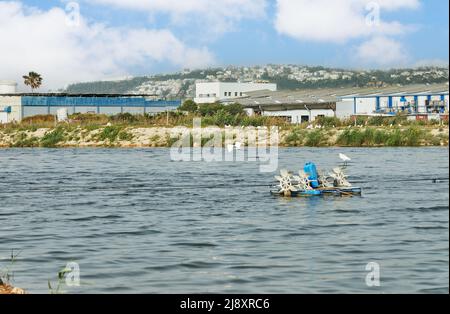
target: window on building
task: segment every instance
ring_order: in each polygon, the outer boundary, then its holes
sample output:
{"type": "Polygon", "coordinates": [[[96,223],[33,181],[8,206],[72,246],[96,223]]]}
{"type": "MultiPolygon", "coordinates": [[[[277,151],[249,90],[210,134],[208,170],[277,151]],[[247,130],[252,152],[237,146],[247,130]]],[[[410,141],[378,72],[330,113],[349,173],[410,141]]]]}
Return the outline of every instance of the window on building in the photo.
{"type": "Polygon", "coordinates": [[[238,92],[235,92],[235,97],[238,97],[238,92]]]}
{"type": "Polygon", "coordinates": [[[242,97],[243,96],[243,92],[240,92],[240,96],[242,97]]]}
{"type": "Polygon", "coordinates": [[[305,123],[309,122],[309,116],[305,115],[304,115],[302,116],[301,117],[301,123],[305,123]]]}

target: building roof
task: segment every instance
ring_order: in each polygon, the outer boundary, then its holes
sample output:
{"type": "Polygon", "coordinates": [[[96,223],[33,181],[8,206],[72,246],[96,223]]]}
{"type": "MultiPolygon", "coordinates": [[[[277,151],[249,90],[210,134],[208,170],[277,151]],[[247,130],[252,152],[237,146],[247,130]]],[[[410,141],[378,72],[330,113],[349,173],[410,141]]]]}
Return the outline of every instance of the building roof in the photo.
{"type": "Polygon", "coordinates": [[[370,88],[348,88],[326,89],[314,89],[287,91],[279,91],[275,92],[267,90],[264,90],[246,93],[245,97],[227,101],[237,102],[248,108],[257,108],[270,106],[271,111],[275,108],[304,108],[305,105],[312,109],[317,107],[319,109],[335,104],[343,99],[348,98],[403,96],[409,96],[425,94],[425,95],[434,94],[438,95],[443,94],[448,94],[449,88],[449,84],[435,84],[431,85],[412,85],[400,87],[370,88]]]}
{"type": "Polygon", "coordinates": [[[13,86],[17,86],[17,83],[15,81],[11,80],[0,80],[0,85],[6,85],[13,86]]]}

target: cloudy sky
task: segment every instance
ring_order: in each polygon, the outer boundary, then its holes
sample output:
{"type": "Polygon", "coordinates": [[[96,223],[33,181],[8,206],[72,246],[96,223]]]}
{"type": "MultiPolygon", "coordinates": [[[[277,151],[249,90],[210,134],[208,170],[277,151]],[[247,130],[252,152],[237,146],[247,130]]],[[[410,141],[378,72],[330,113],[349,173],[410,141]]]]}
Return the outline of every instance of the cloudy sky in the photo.
{"type": "Polygon", "coordinates": [[[33,69],[44,76],[47,88],[58,88],[73,82],[169,72],[187,68],[232,65],[251,65],[273,63],[287,63],[357,68],[382,68],[438,64],[448,64],[449,52],[449,2],[445,0],[203,0],[84,0],[74,1],[26,0],[20,1],[0,0],[0,79],[20,80],[21,75],[33,69]]]}

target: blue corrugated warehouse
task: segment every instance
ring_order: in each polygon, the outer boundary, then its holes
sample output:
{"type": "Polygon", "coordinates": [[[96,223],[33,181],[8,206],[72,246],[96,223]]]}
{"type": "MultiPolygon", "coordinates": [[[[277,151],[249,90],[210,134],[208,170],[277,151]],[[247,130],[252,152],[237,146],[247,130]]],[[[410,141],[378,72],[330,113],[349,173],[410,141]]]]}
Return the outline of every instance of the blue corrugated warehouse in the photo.
{"type": "Polygon", "coordinates": [[[78,113],[91,113],[112,115],[126,112],[134,114],[154,114],[167,111],[176,110],[181,104],[181,100],[173,100],[157,99],[155,95],[105,94],[80,94],[76,95],[72,94],[2,94],[0,97],[0,111],[5,113],[1,122],[4,123],[15,121],[20,122],[23,118],[37,115],[56,114],[57,110],[65,107],[69,114],[78,113]]]}

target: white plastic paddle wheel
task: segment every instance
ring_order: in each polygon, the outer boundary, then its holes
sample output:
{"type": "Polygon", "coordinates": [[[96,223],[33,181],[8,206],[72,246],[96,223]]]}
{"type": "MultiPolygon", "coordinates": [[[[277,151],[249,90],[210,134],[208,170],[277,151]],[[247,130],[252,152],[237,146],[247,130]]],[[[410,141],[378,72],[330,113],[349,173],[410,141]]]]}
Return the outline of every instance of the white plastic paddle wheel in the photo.
{"type": "Polygon", "coordinates": [[[330,177],[333,178],[337,187],[352,187],[352,186],[347,179],[348,177],[344,172],[342,168],[335,168],[331,174],[330,172],[330,177]]]}
{"type": "Polygon", "coordinates": [[[319,171],[318,175],[319,175],[318,179],[319,183],[322,188],[330,188],[334,186],[333,181],[330,177],[323,173],[324,172],[319,171]]]}
{"type": "Polygon", "coordinates": [[[275,180],[279,181],[279,185],[277,185],[279,194],[286,196],[291,196],[292,192],[294,192],[298,191],[296,187],[294,187],[293,180],[292,176],[291,175],[288,171],[283,169],[282,171],[281,169],[281,176],[275,176],[275,180]]]}
{"type": "Polygon", "coordinates": [[[297,188],[302,191],[311,190],[313,189],[310,184],[311,182],[309,179],[307,174],[303,171],[299,171],[299,176],[294,176],[293,178],[296,182],[297,183],[296,188],[297,188]]]}

